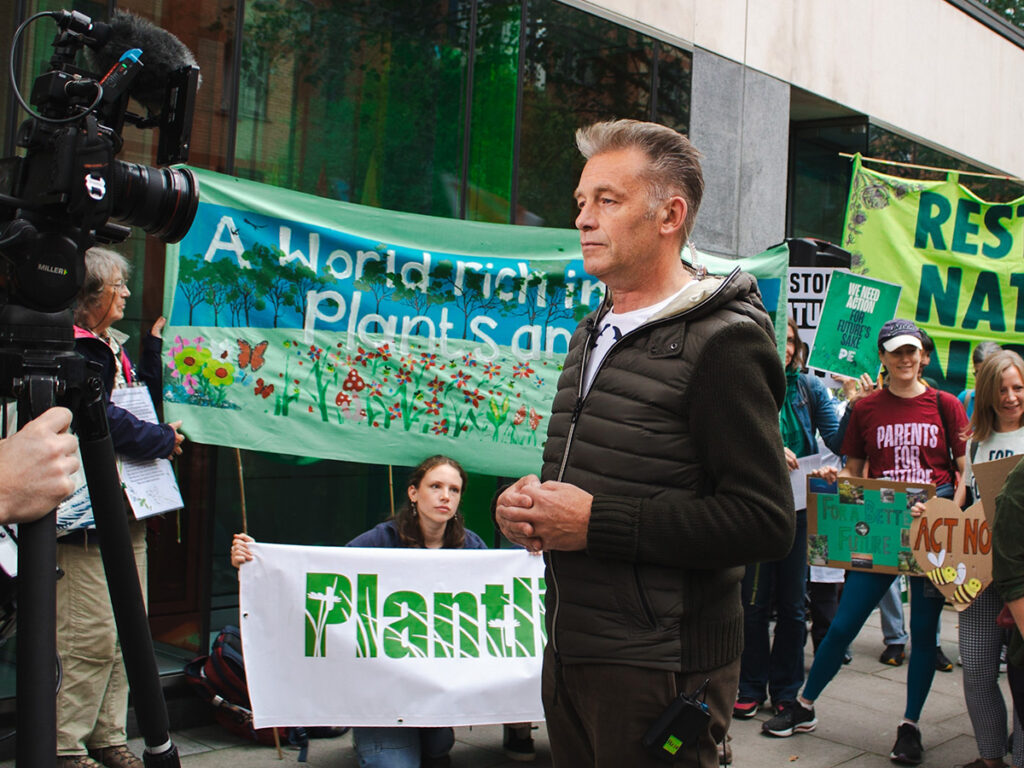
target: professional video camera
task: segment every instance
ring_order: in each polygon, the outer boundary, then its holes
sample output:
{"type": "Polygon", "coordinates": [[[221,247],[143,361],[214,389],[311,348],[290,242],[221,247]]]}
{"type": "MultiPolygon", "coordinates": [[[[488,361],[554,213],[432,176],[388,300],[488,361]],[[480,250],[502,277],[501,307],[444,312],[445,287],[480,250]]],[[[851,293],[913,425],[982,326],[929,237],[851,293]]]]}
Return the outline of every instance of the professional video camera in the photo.
{"type": "Polygon", "coordinates": [[[8,301],[49,313],[69,306],[82,284],[85,250],[93,244],[120,242],[127,237],[133,224],[167,242],[180,242],[190,227],[198,205],[198,182],[189,169],[155,168],[114,159],[123,146],[121,131],[126,122],[141,128],[159,128],[158,165],[187,161],[195,96],[200,72],[190,51],[173,35],[130,13],[116,12],[108,25],[74,11],[36,13],[18,28],[11,44],[11,91],[30,116],[20,127],[16,141],[26,154],[0,160],[0,254],[7,260],[8,301]],[[49,70],[36,79],[27,105],[19,91],[13,63],[20,36],[29,23],[47,15],[59,25],[49,70]],[[144,117],[127,111],[129,96],[140,102],[149,113],[144,117]],[[96,73],[74,66],[80,52],[96,73]]]}

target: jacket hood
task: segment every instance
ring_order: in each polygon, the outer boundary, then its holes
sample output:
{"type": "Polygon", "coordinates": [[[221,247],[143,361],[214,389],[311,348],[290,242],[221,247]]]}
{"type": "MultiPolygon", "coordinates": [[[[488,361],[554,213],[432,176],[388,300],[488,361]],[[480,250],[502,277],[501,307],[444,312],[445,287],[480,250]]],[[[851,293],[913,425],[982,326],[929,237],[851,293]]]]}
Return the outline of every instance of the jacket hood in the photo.
{"type": "MultiPolygon", "coordinates": [[[[695,319],[705,316],[726,305],[732,310],[753,320],[775,341],[775,330],[771,319],[764,306],[755,277],[738,266],[728,275],[707,275],[703,278],[691,281],[674,301],[650,318],[648,322],[684,314],[695,319]]],[[[610,290],[603,305],[598,311],[598,317],[603,316],[612,306],[610,290]]],[[[687,264],[687,269],[694,272],[687,264]]]]}

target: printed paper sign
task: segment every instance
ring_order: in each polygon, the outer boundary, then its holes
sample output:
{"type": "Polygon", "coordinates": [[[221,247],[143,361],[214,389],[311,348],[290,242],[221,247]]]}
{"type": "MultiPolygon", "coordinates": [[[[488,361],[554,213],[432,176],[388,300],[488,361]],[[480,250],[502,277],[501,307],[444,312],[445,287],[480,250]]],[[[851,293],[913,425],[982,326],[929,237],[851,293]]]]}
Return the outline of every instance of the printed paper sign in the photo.
{"type": "Polygon", "coordinates": [[[833,484],[820,478],[808,477],[808,558],[811,565],[897,574],[916,574],[922,572],[914,558],[911,546],[910,530],[912,519],[909,509],[918,501],[925,501],[935,495],[935,486],[928,484],[910,484],[887,480],[841,477],[833,484]]]}
{"type": "Polygon", "coordinates": [[[255,727],[307,725],[388,726],[449,726],[534,721],[543,719],[540,692],[540,671],[545,640],[543,560],[522,550],[440,550],[286,546],[259,544],[250,546],[255,559],[240,568],[240,621],[255,727]]]}
{"type": "Polygon", "coordinates": [[[877,351],[877,337],[882,325],[893,318],[899,299],[901,286],[836,270],[831,279],[809,360],[809,366],[851,377],[857,377],[866,372],[876,375],[880,367],[877,351]]]}
{"type": "MultiPolygon", "coordinates": [[[[165,458],[146,460],[135,459],[118,455],[118,467],[124,488],[135,517],[139,519],[180,509],[184,506],[170,460],[165,458]]],[[[152,423],[160,423],[147,388],[141,386],[115,389],[110,396],[113,403],[130,412],[138,419],[152,423]]]]}
{"type": "Polygon", "coordinates": [[[914,521],[910,534],[917,565],[958,611],[964,610],[992,582],[992,567],[991,558],[992,536],[980,502],[963,511],[950,499],[932,498],[926,504],[926,512],[914,521]]]}

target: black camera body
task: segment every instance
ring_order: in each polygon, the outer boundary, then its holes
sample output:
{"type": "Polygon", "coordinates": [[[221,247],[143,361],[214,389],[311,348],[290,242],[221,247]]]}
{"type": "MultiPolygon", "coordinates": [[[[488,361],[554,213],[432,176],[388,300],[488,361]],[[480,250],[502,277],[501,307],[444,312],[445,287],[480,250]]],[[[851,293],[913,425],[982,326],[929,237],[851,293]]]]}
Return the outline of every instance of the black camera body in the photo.
{"type": "MultiPolygon", "coordinates": [[[[187,63],[173,69],[163,62],[153,62],[145,95],[150,115],[143,117],[126,111],[134,83],[144,72],[146,51],[134,48],[118,53],[126,44],[116,38],[141,32],[141,43],[161,54],[178,50],[167,43],[167,37],[187,52],[173,36],[129,14],[116,15],[112,24],[95,24],[77,11],[35,14],[53,16],[59,25],[49,70],[35,79],[30,99],[34,112],[15,91],[15,95],[31,116],[18,129],[17,144],[25,154],[0,160],[0,252],[6,263],[6,299],[48,313],[71,305],[83,281],[85,250],[95,244],[120,242],[127,238],[133,224],[169,243],[180,241],[188,231],[198,206],[198,181],[189,169],[154,168],[115,159],[124,144],[120,134],[125,122],[160,130],[158,164],[187,161],[195,96],[199,80],[198,67],[187,63]],[[72,63],[84,46],[106,51],[116,61],[105,75],[89,72],[72,63]]],[[[25,21],[11,44],[16,46],[25,21]]]]}

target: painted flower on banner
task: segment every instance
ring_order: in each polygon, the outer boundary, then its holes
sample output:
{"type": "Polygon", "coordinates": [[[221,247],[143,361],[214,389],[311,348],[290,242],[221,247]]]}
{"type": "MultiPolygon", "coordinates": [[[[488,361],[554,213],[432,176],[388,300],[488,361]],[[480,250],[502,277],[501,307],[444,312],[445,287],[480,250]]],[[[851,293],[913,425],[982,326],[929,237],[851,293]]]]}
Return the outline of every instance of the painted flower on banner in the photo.
{"type": "Polygon", "coordinates": [[[443,419],[434,422],[430,432],[436,435],[447,435],[449,432],[448,419],[443,419]]]}
{"type": "Polygon", "coordinates": [[[513,377],[527,379],[534,373],[534,369],[530,365],[528,361],[524,361],[513,365],[513,377]]]}
{"type": "Polygon", "coordinates": [[[234,381],[234,374],[235,368],[230,362],[224,361],[214,361],[209,364],[205,365],[201,373],[212,385],[220,387],[231,385],[234,381]]]}
{"type": "Polygon", "coordinates": [[[164,387],[164,398],[169,401],[195,405],[235,409],[239,407],[227,398],[228,387],[235,381],[235,366],[221,353],[230,348],[223,344],[208,344],[203,337],[187,338],[176,336],[174,344],[169,351],[167,364],[171,374],[164,387]],[[221,350],[216,356],[212,350],[221,350]]]}
{"type": "Polygon", "coordinates": [[[529,425],[531,430],[535,431],[539,425],[543,417],[543,416],[536,411],[533,407],[531,407],[529,417],[529,425]]]}
{"type": "Polygon", "coordinates": [[[177,371],[183,374],[195,374],[200,372],[203,368],[206,362],[213,358],[209,349],[193,346],[186,346],[174,356],[174,361],[177,371]]]}

